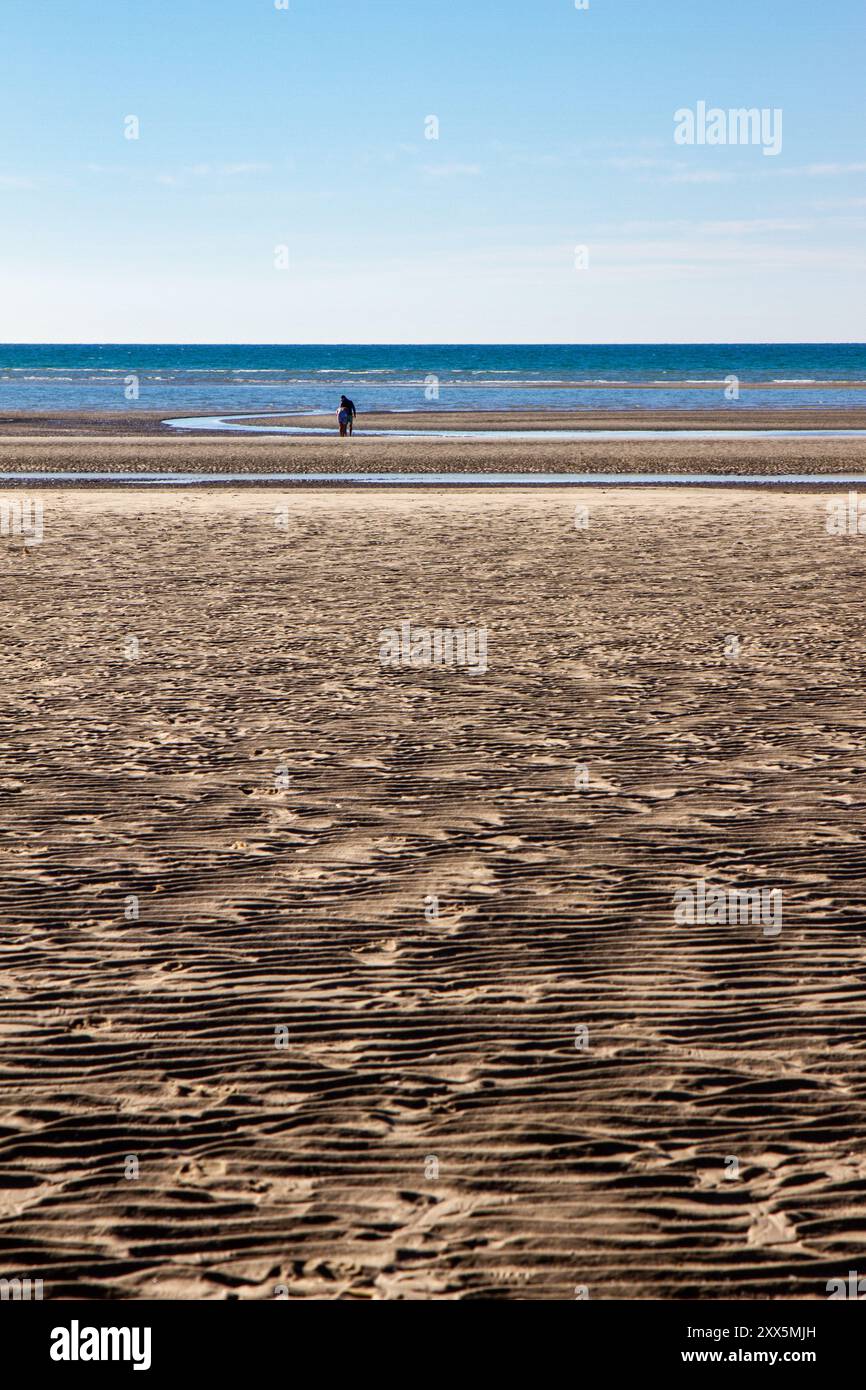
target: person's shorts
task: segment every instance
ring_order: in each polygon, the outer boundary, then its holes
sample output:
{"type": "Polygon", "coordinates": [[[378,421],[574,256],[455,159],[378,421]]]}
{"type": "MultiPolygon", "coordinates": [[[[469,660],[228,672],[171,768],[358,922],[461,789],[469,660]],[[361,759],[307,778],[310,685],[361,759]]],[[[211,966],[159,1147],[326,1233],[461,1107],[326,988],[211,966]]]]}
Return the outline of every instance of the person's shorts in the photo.
{"type": "Polygon", "coordinates": [[[338,415],[338,422],[341,427],[346,426],[349,420],[349,415],[347,411],[341,410],[338,415]]]}

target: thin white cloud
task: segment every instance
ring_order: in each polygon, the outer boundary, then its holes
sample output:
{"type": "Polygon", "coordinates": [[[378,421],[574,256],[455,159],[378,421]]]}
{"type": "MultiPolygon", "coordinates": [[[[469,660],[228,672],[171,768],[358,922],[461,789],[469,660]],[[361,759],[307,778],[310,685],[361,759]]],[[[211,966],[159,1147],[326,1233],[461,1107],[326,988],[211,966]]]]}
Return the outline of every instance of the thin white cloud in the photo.
{"type": "Polygon", "coordinates": [[[667,183],[682,184],[716,184],[734,181],[735,176],[732,171],[679,169],[665,177],[662,181],[667,183]]]}
{"type": "Polygon", "coordinates": [[[105,165],[91,162],[84,166],[87,172],[95,176],[128,178],[137,181],[151,181],[166,187],[179,187],[187,185],[194,180],[229,178],[271,173],[273,167],[270,163],[248,161],[244,162],[211,163],[203,162],[173,170],[166,170],[151,174],[135,170],[119,165],[105,165]]]}
{"type": "MultiPolygon", "coordinates": [[[[597,163],[626,172],[631,171],[647,175],[649,181],[678,184],[708,184],[759,179],[769,176],[820,178],[866,173],[866,162],[859,161],[844,163],[814,163],[806,165],[782,167],[761,165],[757,170],[744,168],[694,167],[682,160],[633,154],[628,156],[616,156],[597,161],[580,158],[576,162],[587,164],[597,163]],[[658,178],[651,177],[654,172],[658,174],[658,178]]],[[[710,156],[714,161],[719,159],[718,152],[710,156]]]]}
{"type": "Polygon", "coordinates": [[[669,160],[646,156],[632,155],[607,158],[604,163],[614,168],[626,170],[633,169],[663,168],[669,165],[669,160]]]}
{"type": "Polygon", "coordinates": [[[218,164],[214,166],[201,166],[203,174],[207,176],[212,174],[218,176],[233,177],[269,173],[272,167],[269,163],[257,162],[236,162],[230,163],[218,164]]]}
{"type": "Polygon", "coordinates": [[[711,235],[716,234],[745,235],[768,232],[801,232],[810,230],[811,223],[769,218],[758,218],[756,219],[722,219],[702,222],[698,224],[698,230],[711,235]]]}
{"type": "Polygon", "coordinates": [[[803,173],[809,177],[820,177],[854,173],[866,173],[866,162],[855,162],[844,164],[837,163],[815,164],[808,165],[800,169],[791,170],[792,173],[803,173]]]}
{"type": "Polygon", "coordinates": [[[866,207],[866,197],[851,197],[845,198],[816,200],[812,205],[816,210],[823,211],[832,211],[866,207]]]}
{"type": "Polygon", "coordinates": [[[460,163],[455,162],[441,165],[423,165],[423,173],[430,178],[475,177],[481,175],[481,166],[477,164],[460,163]]]}

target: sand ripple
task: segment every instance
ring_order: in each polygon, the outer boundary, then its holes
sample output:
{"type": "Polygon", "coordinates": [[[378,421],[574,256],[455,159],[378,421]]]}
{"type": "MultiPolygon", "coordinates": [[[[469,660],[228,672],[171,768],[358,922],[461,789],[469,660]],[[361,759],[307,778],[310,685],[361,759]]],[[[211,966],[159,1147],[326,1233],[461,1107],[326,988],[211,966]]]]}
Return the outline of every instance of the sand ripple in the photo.
{"type": "Polygon", "coordinates": [[[275,522],[275,493],[45,493],[45,544],[27,553],[5,542],[3,740],[0,1185],[1,1273],[43,1275],[47,1296],[269,1298],[283,1284],[291,1297],[570,1298],[581,1284],[595,1297],[823,1297],[825,1281],[866,1260],[864,830],[866,826],[863,610],[866,540],[827,537],[821,497],[610,492],[588,495],[589,530],[574,530],[575,494],[290,494],[283,530],[275,522]],[[432,625],[486,624],[490,671],[381,669],[377,633],[405,618],[432,625]],[[698,878],[784,890],[784,930],[772,940],[750,925],[675,927],[671,893],[698,878]],[[722,654],[727,633],[743,640],[738,663],[722,654]]]}

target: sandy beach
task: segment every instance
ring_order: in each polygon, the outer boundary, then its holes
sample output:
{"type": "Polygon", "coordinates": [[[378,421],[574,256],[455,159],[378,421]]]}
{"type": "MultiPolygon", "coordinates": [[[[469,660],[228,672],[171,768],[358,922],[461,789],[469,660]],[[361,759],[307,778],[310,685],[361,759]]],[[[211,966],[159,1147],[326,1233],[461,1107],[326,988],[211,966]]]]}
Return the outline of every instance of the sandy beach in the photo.
{"type": "Polygon", "coordinates": [[[8,1365],[85,1377],[98,1367],[241,1385],[287,1360],[283,1301],[317,1302],[573,1302],[580,1359],[624,1378],[715,1364],[810,1365],[827,1384],[863,1359],[858,1327],[835,1304],[866,1300],[866,414],[862,5],[474,4],[84,4],[5,6],[0,372],[0,1302],[8,1365]]]}
{"type": "MultiPolygon", "coordinates": [[[[827,534],[829,491],[627,489],[492,490],[43,488],[44,542],[0,541],[5,646],[2,1015],[1,1226],[6,1268],[45,1279],[46,1298],[459,1298],[815,1299],[865,1256],[866,1166],[861,1143],[866,1066],[864,833],[866,537],[827,534]],[[402,623],[487,631],[487,669],[381,666],[381,632],[402,623]],[[751,923],[677,924],[672,895],[698,881],[781,892],[785,918],[777,936],[751,923]]],[[[0,439],[0,467],[138,466],[231,467],[367,465],[447,468],[492,456],[498,467],[689,467],[864,469],[864,442],[609,446],[408,445],[101,436],[0,439]]]]}

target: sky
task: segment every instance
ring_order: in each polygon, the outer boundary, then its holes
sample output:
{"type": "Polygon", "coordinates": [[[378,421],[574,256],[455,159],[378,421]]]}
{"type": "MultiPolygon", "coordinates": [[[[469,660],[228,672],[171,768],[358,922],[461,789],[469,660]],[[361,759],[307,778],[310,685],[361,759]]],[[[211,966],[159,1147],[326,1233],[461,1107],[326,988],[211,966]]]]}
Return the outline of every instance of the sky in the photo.
{"type": "Polygon", "coordinates": [[[858,0],[606,0],[436,0],[264,0],[1,0],[0,34],[0,340],[8,342],[480,342],[863,341],[866,304],[866,6],[858,0]],[[724,112],[743,107],[781,113],[781,150],[768,155],[761,144],[677,144],[675,114],[701,103],[724,112]]]}

